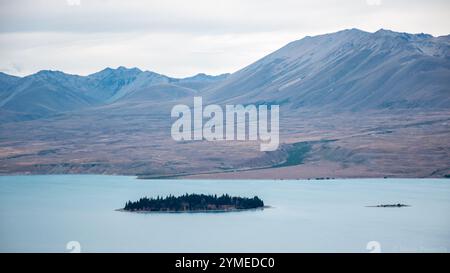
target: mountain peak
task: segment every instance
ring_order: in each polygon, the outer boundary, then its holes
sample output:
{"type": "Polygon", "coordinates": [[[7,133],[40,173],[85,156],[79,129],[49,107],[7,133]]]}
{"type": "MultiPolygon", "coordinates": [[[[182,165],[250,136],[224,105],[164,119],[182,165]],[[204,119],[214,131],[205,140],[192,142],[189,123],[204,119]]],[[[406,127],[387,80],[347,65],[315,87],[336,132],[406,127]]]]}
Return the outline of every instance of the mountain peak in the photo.
{"type": "Polygon", "coordinates": [[[106,68],[98,72],[88,75],[88,77],[107,77],[111,75],[133,75],[135,76],[143,72],[139,69],[135,67],[133,68],[127,68],[124,66],[120,66],[115,69],[110,67],[106,67],[106,68]]]}
{"type": "Polygon", "coordinates": [[[36,73],[34,74],[37,75],[43,75],[58,74],[62,74],[63,72],[56,70],[41,70],[36,73]]]}
{"type": "Polygon", "coordinates": [[[395,32],[391,30],[380,28],[382,29],[380,29],[375,32],[374,33],[374,34],[385,35],[395,35],[399,34],[399,32],[395,32]]]}
{"type": "Polygon", "coordinates": [[[381,28],[377,31],[373,33],[375,36],[382,37],[398,37],[409,40],[417,40],[433,38],[433,36],[429,34],[424,33],[412,34],[404,32],[396,32],[394,31],[381,28]]]}
{"type": "Polygon", "coordinates": [[[193,76],[180,79],[178,80],[188,81],[186,80],[201,81],[213,81],[217,80],[224,79],[230,74],[228,73],[226,73],[218,75],[210,75],[203,73],[199,73],[193,76]]]}
{"type": "Polygon", "coordinates": [[[341,32],[346,33],[367,33],[367,32],[357,28],[352,28],[348,29],[345,29],[341,31],[335,32],[337,33],[341,32]]]}
{"type": "Polygon", "coordinates": [[[58,78],[66,76],[73,76],[71,75],[58,70],[41,70],[36,73],[28,76],[26,77],[35,78],[47,79],[52,78],[58,78]]]}
{"type": "Polygon", "coordinates": [[[128,68],[124,66],[120,66],[115,70],[122,71],[138,72],[142,72],[139,68],[135,67],[131,68],[128,68]]]}

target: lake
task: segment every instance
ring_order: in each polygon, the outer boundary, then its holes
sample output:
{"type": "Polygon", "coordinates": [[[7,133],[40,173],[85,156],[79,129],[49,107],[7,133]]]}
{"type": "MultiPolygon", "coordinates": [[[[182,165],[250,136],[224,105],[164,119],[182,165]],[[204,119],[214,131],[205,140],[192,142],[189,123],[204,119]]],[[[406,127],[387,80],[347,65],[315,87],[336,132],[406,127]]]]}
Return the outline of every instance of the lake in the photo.
{"type": "Polygon", "coordinates": [[[88,175],[34,175],[30,176],[0,176],[0,252],[70,252],[66,248],[70,241],[78,242],[82,252],[369,252],[368,245],[382,252],[449,252],[450,245],[450,179],[378,179],[298,180],[142,180],[124,176],[88,175]],[[140,213],[120,212],[115,210],[124,207],[125,201],[160,195],[180,195],[185,193],[227,194],[250,197],[257,195],[271,208],[262,210],[221,213],[140,213]],[[396,203],[408,204],[412,207],[392,208],[375,208],[366,206],[396,203]]]}

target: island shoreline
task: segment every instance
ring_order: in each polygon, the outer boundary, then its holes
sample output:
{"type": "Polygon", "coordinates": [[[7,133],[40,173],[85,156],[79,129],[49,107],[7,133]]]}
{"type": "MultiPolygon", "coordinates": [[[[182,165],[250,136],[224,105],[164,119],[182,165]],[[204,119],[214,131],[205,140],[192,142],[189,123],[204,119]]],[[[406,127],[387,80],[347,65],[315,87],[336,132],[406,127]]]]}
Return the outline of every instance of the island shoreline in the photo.
{"type": "Polygon", "coordinates": [[[159,214],[164,213],[172,214],[183,213],[220,213],[235,212],[254,211],[268,209],[273,208],[275,207],[269,206],[263,206],[263,207],[244,209],[238,209],[218,210],[189,210],[181,211],[183,210],[177,211],[172,210],[170,211],[161,211],[141,210],[136,210],[132,211],[130,210],[126,210],[122,208],[121,209],[117,209],[114,211],[125,212],[137,213],[146,214],[151,214],[155,213],[159,214]]]}

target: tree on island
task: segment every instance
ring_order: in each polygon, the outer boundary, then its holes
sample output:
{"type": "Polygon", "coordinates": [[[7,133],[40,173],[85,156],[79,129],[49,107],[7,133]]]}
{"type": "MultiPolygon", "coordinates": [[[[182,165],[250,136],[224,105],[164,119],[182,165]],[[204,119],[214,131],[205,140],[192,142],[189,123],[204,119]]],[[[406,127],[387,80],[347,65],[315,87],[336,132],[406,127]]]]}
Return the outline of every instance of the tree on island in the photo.
{"type": "Polygon", "coordinates": [[[223,210],[246,209],[250,209],[264,207],[264,202],[256,196],[252,198],[238,197],[232,197],[227,194],[224,194],[218,197],[217,195],[193,194],[187,194],[177,197],[170,195],[164,198],[158,196],[155,198],[144,197],[135,202],[129,201],[125,204],[124,210],[129,211],[185,211],[208,210],[223,210]]]}

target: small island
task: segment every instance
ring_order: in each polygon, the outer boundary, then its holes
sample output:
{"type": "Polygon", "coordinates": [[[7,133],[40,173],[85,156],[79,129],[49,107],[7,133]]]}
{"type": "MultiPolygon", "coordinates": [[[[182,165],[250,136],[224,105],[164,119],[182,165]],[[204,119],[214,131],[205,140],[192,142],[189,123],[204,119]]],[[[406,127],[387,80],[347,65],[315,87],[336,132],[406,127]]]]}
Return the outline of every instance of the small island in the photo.
{"type": "Polygon", "coordinates": [[[399,203],[397,204],[384,204],[373,206],[367,206],[369,207],[373,207],[388,208],[392,208],[405,207],[409,207],[409,205],[399,203]]]}
{"type": "Polygon", "coordinates": [[[170,195],[166,197],[161,197],[151,198],[145,197],[133,202],[131,201],[126,202],[125,207],[121,210],[125,211],[138,212],[222,212],[235,211],[264,208],[264,202],[256,196],[252,198],[240,197],[233,197],[227,194],[224,194],[220,196],[215,195],[195,194],[187,194],[177,197],[170,195]]]}

